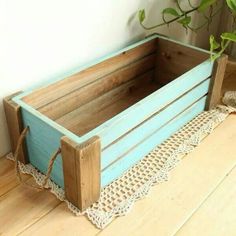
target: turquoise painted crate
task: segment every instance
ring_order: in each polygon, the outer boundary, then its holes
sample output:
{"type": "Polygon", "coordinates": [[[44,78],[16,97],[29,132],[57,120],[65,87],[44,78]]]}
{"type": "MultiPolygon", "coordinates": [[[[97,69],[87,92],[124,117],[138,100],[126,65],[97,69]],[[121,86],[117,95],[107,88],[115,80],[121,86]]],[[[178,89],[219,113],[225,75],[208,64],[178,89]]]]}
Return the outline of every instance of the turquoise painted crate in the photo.
{"type": "Polygon", "coordinates": [[[58,147],[62,146],[62,154],[55,161],[51,175],[51,179],[65,190],[67,198],[74,204],[83,210],[99,198],[100,189],[109,184],[138,162],[156,146],[162,142],[205,109],[209,99],[208,94],[212,87],[213,62],[209,61],[209,52],[201,49],[183,44],[170,39],[154,35],[84,67],[78,69],[62,77],[43,85],[21,93],[11,100],[20,107],[21,117],[24,127],[28,126],[29,130],[26,139],[25,159],[42,172],[46,173],[49,160],[52,154],[58,147]]]}

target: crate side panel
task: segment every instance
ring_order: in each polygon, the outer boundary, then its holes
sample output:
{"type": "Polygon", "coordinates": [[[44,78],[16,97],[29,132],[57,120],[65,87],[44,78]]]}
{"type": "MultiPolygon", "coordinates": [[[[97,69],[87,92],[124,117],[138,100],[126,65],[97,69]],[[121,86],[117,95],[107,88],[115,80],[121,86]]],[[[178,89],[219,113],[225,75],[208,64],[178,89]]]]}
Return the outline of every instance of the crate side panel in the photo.
{"type": "Polygon", "coordinates": [[[104,150],[103,149],[101,163],[102,169],[104,169],[118,158],[123,155],[140,142],[146,137],[154,133],[169,121],[190,106],[195,102],[205,95],[206,95],[209,89],[210,79],[208,79],[202,83],[168,106],[163,110],[156,114],[152,117],[123,137],[104,150]]]}
{"type": "Polygon", "coordinates": [[[206,79],[210,76],[212,72],[212,68],[213,64],[208,60],[189,71],[175,80],[153,93],[127,109],[115,116],[111,119],[105,122],[87,134],[81,137],[81,140],[85,140],[95,135],[100,136],[101,140],[102,150],[107,146],[126,133],[138,125],[152,115],[163,108],[167,105],[175,100],[187,91],[194,87],[206,79]]]}
{"type": "MultiPolygon", "coordinates": [[[[22,115],[24,127],[29,126],[29,131],[26,138],[26,142],[29,160],[32,165],[45,174],[47,171],[48,164],[51,156],[60,146],[60,138],[64,135],[58,131],[37,117],[33,115],[27,111],[22,107],[22,115]]],[[[55,161],[51,175],[51,179],[57,184],[62,187],[64,187],[63,173],[62,168],[62,160],[60,154],[55,161]]]]}
{"type": "Polygon", "coordinates": [[[67,95],[73,92],[77,89],[87,85],[93,82],[97,79],[107,75],[142,58],[156,52],[156,46],[155,39],[152,40],[145,41],[137,45],[133,46],[126,51],[123,49],[121,53],[119,54],[104,60],[92,66],[88,67],[81,71],[55,83],[51,84],[46,87],[41,88],[35,91],[22,99],[27,103],[37,109],[49,103],[57,100],[62,97],[67,95]]]}
{"type": "Polygon", "coordinates": [[[177,43],[160,38],[158,41],[157,47],[156,70],[156,80],[161,84],[166,84],[182,74],[183,74],[209,58],[209,54],[177,43]]]}
{"type": "Polygon", "coordinates": [[[205,107],[207,96],[204,97],[182,113],[165,126],[148,138],[146,139],[139,145],[112,165],[107,168],[103,171],[101,175],[101,179],[102,187],[104,187],[120,176],[131,167],[133,166],[158,145],[164,141],[177,131],[187,123],[203,111],[205,107]]]}

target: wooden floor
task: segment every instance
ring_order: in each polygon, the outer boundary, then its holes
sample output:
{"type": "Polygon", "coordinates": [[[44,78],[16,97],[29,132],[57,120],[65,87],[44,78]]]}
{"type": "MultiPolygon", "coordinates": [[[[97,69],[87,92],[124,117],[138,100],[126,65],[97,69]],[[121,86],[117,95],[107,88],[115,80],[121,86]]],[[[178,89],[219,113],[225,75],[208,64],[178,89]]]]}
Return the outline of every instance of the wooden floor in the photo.
{"type": "MultiPolygon", "coordinates": [[[[159,235],[163,236],[170,235],[187,236],[199,235],[226,236],[236,235],[236,119],[236,115],[231,115],[190,154],[172,171],[171,178],[168,182],[155,186],[146,198],[137,202],[130,213],[127,216],[118,218],[102,231],[94,227],[84,216],[80,217],[76,217],[68,211],[65,204],[60,202],[49,192],[36,190],[30,188],[26,186],[20,185],[15,176],[13,163],[3,158],[0,159],[0,235],[77,235],[81,236],[98,235],[159,235]]],[[[29,176],[25,176],[26,181],[33,182],[29,176]]]]}
{"type": "MultiPolygon", "coordinates": [[[[8,235],[12,236],[17,235],[48,235],[52,236],[69,235],[87,236],[94,235],[122,236],[131,235],[153,235],[168,236],[172,235],[183,236],[236,236],[236,115],[230,115],[227,119],[206,138],[191,154],[187,155],[184,159],[171,173],[171,179],[167,182],[153,187],[149,195],[144,199],[137,202],[130,213],[126,216],[118,218],[114,221],[102,231],[93,226],[84,216],[76,217],[68,210],[65,204],[60,202],[50,192],[35,190],[30,188],[19,183],[15,175],[13,163],[4,158],[0,158],[0,235],[8,235]]],[[[223,91],[228,90],[236,90],[236,71],[232,74],[230,68],[225,83],[223,91]]],[[[30,176],[24,176],[25,180],[32,183],[33,181],[30,176]]]]}

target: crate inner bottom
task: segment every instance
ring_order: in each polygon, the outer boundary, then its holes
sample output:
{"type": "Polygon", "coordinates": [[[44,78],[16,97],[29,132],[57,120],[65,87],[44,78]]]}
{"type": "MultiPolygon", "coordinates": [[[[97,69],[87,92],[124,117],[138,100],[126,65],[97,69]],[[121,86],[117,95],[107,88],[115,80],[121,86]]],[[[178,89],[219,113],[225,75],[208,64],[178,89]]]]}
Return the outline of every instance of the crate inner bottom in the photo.
{"type": "Polygon", "coordinates": [[[55,121],[77,135],[82,136],[103,123],[136,103],[160,88],[162,86],[154,80],[152,74],[148,77],[145,76],[142,80],[134,80],[130,82],[116,88],[92,101],[61,117],[55,121]]]}

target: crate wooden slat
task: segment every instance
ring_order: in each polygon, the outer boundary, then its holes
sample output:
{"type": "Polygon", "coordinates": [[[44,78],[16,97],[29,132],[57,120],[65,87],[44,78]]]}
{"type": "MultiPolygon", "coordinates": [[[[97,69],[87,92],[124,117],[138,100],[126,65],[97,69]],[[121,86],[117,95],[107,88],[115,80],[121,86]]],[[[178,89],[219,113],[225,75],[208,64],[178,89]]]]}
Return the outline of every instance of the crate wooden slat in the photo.
{"type": "Polygon", "coordinates": [[[189,91],[184,95],[167,106],[166,108],[159,111],[149,119],[144,122],[121,138],[116,141],[115,143],[102,151],[102,161],[101,165],[103,170],[105,168],[125,153],[134,146],[137,145],[150,134],[154,133],[165,124],[194,103],[201,98],[206,95],[209,89],[210,79],[208,79],[196,87],[189,91]]]}
{"type": "Polygon", "coordinates": [[[154,114],[157,110],[161,109],[171,102],[176,99],[188,90],[195,86],[207,78],[211,75],[212,68],[212,64],[209,60],[201,64],[190,71],[181,76],[177,79],[168,84],[137,103],[130,109],[125,110],[106,122],[94,129],[82,138],[88,139],[96,134],[101,137],[101,144],[103,149],[105,147],[125,133],[128,129],[132,129],[141,122],[149,117],[154,114]],[[164,95],[168,94],[168,96],[164,95]]]}
{"type": "Polygon", "coordinates": [[[116,179],[123,173],[138,162],[140,160],[159,144],[161,143],[169,137],[176,132],[185,124],[191,120],[203,111],[206,105],[207,96],[205,96],[197,102],[181,113],[173,119],[168,122],[162,127],[154,133],[145,139],[140,144],[136,146],[121,158],[117,160],[109,166],[103,170],[102,175],[101,173],[102,186],[108,185],[111,181],[116,179]]]}

